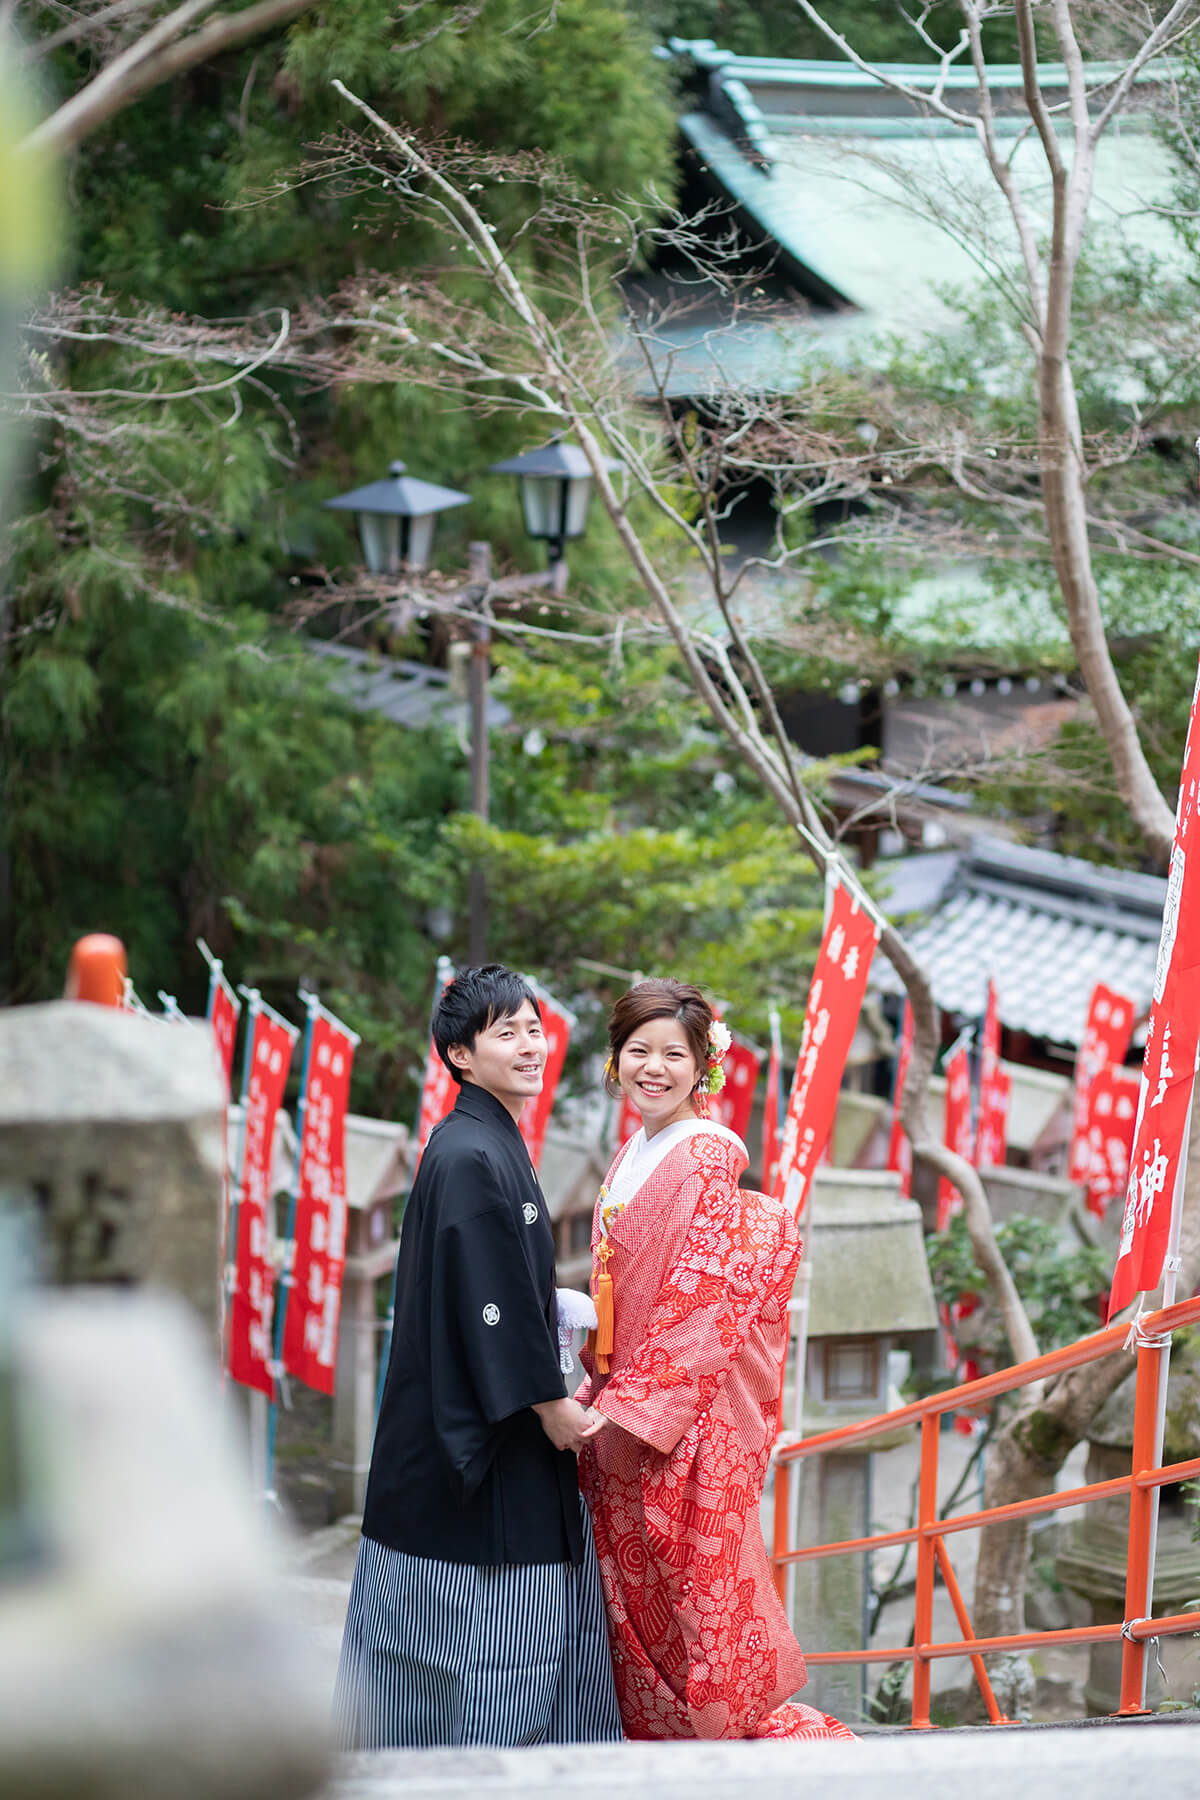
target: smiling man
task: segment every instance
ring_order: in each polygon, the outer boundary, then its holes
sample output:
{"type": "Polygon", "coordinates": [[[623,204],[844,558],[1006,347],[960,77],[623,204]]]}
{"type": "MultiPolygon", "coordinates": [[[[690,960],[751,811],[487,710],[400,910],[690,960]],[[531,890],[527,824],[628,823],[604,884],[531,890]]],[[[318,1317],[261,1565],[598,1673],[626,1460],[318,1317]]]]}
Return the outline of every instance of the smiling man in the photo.
{"type": "Polygon", "coordinates": [[[432,1019],[435,1048],[461,1087],[454,1109],[431,1133],[406,1209],[397,1268],[393,1341],[374,1447],[335,1699],[341,1741],[353,1748],[619,1740],[621,1736],[590,1525],[579,1493],[575,1458],[590,1416],[565,1394],[557,1334],[553,1239],[546,1204],[517,1125],[523,1105],[540,1092],[547,1050],[536,998],[522,977],[495,965],[462,971],[443,991],[432,1019]]]}

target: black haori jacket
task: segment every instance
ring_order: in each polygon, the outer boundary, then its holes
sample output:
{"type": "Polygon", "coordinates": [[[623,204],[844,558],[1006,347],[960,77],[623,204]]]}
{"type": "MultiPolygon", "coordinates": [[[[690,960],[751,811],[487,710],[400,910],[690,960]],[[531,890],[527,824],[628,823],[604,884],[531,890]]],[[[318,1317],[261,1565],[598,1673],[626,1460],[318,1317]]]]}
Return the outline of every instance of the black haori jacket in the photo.
{"type": "Polygon", "coordinates": [[[544,1197],[514,1119],[500,1102],[476,1084],[463,1083],[453,1112],[432,1131],[405,1211],[398,1261],[393,1338],[364,1507],[363,1535],[410,1555],[473,1564],[581,1562],[582,1545],[575,1457],[553,1448],[531,1406],[564,1396],[557,1333],[553,1236],[544,1197]]]}

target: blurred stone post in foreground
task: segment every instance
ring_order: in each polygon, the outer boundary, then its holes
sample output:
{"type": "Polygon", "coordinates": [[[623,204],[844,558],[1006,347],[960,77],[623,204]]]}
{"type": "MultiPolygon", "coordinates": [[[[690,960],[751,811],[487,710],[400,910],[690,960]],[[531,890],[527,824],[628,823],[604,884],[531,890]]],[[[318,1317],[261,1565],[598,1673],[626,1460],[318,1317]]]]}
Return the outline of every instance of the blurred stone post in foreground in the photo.
{"type": "Polygon", "coordinates": [[[222,1401],[218,1339],[225,1089],[208,1026],[161,1023],[83,1001],[0,1010],[0,1289],[0,1418],[0,1792],[6,1800],[160,1800],[291,1800],[318,1790],[327,1773],[328,1694],[314,1681],[274,1569],[261,1500],[250,1496],[226,1436],[230,1409],[222,1401]],[[22,1243],[40,1266],[41,1282],[21,1280],[22,1243]]]}

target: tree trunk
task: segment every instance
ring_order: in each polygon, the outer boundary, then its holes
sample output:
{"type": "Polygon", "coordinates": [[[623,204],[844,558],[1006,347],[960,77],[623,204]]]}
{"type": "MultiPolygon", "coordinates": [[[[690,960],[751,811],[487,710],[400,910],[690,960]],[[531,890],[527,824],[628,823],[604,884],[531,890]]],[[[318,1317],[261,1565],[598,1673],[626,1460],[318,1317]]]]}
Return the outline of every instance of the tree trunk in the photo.
{"type": "Polygon", "coordinates": [[[1045,347],[1038,357],[1040,474],[1044,508],[1055,571],[1063,598],[1071,642],[1109,754],[1118,790],[1156,861],[1165,866],[1171,854],[1174,816],[1157,785],[1139,739],[1136,723],[1122,690],[1109,652],[1092,565],[1086,518],[1086,495],[1077,403],[1069,365],[1045,347]]]}

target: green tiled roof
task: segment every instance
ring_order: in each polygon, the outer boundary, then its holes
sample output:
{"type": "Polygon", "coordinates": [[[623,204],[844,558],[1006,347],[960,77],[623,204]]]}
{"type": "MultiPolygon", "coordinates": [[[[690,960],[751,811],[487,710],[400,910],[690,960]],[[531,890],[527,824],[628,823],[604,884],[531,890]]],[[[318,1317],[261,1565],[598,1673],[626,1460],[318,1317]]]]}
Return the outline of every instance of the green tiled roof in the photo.
{"type": "MultiPolygon", "coordinates": [[[[694,327],[683,321],[663,328],[663,345],[676,353],[669,385],[675,392],[696,392],[730,381],[768,387],[793,382],[799,361],[814,352],[861,355],[878,337],[916,337],[954,325],[946,290],[979,290],[1001,268],[1015,265],[1017,248],[1011,221],[973,130],[932,118],[847,64],[736,57],[711,45],[672,41],[671,50],[709,74],[706,102],[680,119],[681,130],[710,187],[737,212],[746,228],[778,251],[781,267],[808,302],[741,325],[731,341],[722,345],[711,318],[694,327]]],[[[1145,117],[1131,113],[1115,119],[1099,146],[1090,219],[1093,245],[1106,233],[1166,263],[1184,264],[1185,253],[1160,207],[1171,198],[1174,176],[1170,158],[1145,117]]],[[[1029,133],[1008,147],[1014,173],[1036,227],[1048,226],[1050,193],[1045,161],[1037,137],[1029,133]]],[[[995,104],[1011,105],[1020,70],[1003,66],[991,71],[995,104]]],[[[910,85],[929,88],[937,76],[933,66],[887,65],[910,85]]],[[[975,78],[963,70],[951,76],[948,100],[964,106],[975,78]]],[[[1052,105],[1065,78],[1061,69],[1050,65],[1041,74],[1052,105]]],[[[1113,72],[1099,66],[1089,72],[1098,86],[1113,72]]],[[[1070,155],[1070,130],[1063,120],[1063,144],[1070,155]]]]}

